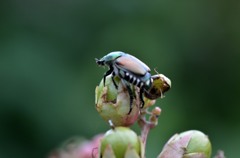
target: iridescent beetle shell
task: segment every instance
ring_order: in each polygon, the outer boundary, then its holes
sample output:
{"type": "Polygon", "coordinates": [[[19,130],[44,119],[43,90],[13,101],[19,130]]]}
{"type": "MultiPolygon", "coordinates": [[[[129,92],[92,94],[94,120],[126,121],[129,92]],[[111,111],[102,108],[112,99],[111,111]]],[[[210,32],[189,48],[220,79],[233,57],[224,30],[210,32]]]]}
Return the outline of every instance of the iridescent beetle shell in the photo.
{"type": "Polygon", "coordinates": [[[146,91],[150,88],[152,84],[152,80],[150,72],[150,68],[144,63],[135,57],[129,54],[119,51],[115,51],[117,52],[112,52],[104,56],[104,57],[100,59],[96,59],[96,63],[99,65],[103,66],[105,65],[109,67],[109,69],[104,75],[104,85],[105,83],[105,79],[108,75],[112,74],[112,78],[113,82],[117,89],[117,86],[114,80],[114,76],[118,76],[123,82],[125,84],[130,96],[130,109],[129,113],[130,113],[132,108],[131,106],[133,99],[133,94],[132,89],[131,89],[129,84],[132,84],[140,88],[140,97],[142,104],[142,108],[144,104],[143,97],[144,90],[145,91],[146,91]]]}

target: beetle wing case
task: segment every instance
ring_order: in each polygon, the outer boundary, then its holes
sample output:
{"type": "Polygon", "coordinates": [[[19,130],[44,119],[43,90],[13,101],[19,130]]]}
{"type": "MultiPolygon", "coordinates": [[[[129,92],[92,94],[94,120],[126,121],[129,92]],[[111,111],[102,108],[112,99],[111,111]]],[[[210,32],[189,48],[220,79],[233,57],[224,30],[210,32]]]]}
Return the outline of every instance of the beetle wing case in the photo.
{"type": "Polygon", "coordinates": [[[147,71],[148,73],[150,70],[150,68],[144,63],[135,57],[131,55],[127,54],[125,56],[121,56],[121,57],[116,59],[116,64],[120,66],[122,68],[129,71],[135,73],[133,74],[141,75],[145,75],[147,71]]]}

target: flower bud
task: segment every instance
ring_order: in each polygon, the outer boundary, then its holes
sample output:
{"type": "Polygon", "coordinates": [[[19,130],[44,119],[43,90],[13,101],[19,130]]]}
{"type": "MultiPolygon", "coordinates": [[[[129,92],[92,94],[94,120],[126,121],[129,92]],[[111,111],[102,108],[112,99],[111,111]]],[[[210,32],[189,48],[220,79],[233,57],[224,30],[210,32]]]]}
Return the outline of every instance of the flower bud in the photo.
{"type": "Polygon", "coordinates": [[[166,144],[163,149],[158,158],[173,158],[171,157],[178,158],[210,158],[211,154],[211,150],[212,150],[210,141],[207,136],[203,133],[199,131],[195,130],[191,130],[178,134],[176,134],[172,137],[170,139],[166,144]]]}
{"type": "Polygon", "coordinates": [[[126,88],[118,77],[113,78],[118,86],[117,90],[112,80],[112,76],[110,75],[106,77],[105,87],[103,84],[103,79],[100,83],[96,88],[95,93],[95,100],[96,108],[100,115],[104,120],[108,122],[110,119],[114,125],[115,126],[129,126],[135,123],[137,120],[140,113],[139,107],[140,101],[139,97],[135,97],[133,100],[131,113],[129,113],[130,109],[130,99],[129,94],[126,88]]]}
{"type": "Polygon", "coordinates": [[[152,115],[155,115],[157,117],[160,115],[161,111],[162,110],[158,107],[155,107],[152,111],[152,115]]]}
{"type": "Polygon", "coordinates": [[[149,117],[150,122],[156,126],[158,123],[158,118],[161,112],[161,109],[159,107],[155,107],[152,111],[151,114],[150,119],[149,117]]]}
{"type": "Polygon", "coordinates": [[[80,137],[76,137],[70,138],[61,144],[61,146],[54,150],[49,154],[48,158],[92,158],[93,156],[96,157],[99,155],[98,150],[98,148],[100,144],[101,139],[103,136],[103,134],[99,134],[95,136],[90,140],[86,140],[85,138],[80,137]]]}
{"type": "Polygon", "coordinates": [[[100,149],[99,154],[100,152],[100,157],[107,158],[143,158],[142,144],[140,139],[135,132],[130,129],[126,127],[117,127],[115,128],[110,130],[106,132],[101,141],[100,149]]]}

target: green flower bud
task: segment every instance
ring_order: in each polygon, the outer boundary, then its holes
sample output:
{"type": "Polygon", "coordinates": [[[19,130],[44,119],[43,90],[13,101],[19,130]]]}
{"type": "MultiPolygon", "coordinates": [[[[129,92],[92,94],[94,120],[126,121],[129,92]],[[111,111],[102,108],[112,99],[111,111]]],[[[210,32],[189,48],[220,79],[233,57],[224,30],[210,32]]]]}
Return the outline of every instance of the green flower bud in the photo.
{"type": "Polygon", "coordinates": [[[118,89],[116,89],[115,85],[114,85],[112,80],[111,75],[110,75],[106,77],[105,86],[105,88],[103,84],[103,79],[100,83],[96,88],[95,93],[95,100],[96,108],[100,115],[104,120],[108,122],[110,120],[111,120],[114,126],[129,126],[133,124],[137,121],[140,111],[139,107],[140,101],[139,97],[135,97],[133,100],[132,106],[132,110],[130,114],[128,114],[130,109],[130,99],[129,94],[127,90],[118,77],[115,77],[115,81],[118,86],[118,89]]]}
{"type": "Polygon", "coordinates": [[[202,157],[204,157],[209,158],[211,155],[211,150],[212,150],[210,141],[207,136],[203,133],[199,131],[189,131],[184,133],[186,135],[192,135],[190,140],[186,149],[186,152],[184,156],[186,158],[195,158],[194,155],[198,155],[198,156],[202,155],[202,157]]]}
{"type": "Polygon", "coordinates": [[[100,150],[100,157],[105,158],[143,158],[142,144],[140,139],[135,132],[130,129],[126,127],[117,127],[115,128],[110,130],[106,132],[101,141],[100,150]]]}
{"type": "Polygon", "coordinates": [[[210,158],[212,149],[210,141],[207,136],[203,133],[199,131],[195,130],[191,130],[178,134],[176,134],[172,137],[170,139],[166,144],[163,149],[158,158],[172,158],[170,157],[179,158],[210,158]]]}

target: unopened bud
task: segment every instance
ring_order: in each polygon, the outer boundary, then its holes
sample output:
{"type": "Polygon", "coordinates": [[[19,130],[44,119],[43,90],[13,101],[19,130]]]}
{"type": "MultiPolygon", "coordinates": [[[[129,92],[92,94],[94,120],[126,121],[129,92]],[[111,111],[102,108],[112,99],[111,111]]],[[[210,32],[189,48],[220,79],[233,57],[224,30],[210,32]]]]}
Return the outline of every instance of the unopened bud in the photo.
{"type": "Polygon", "coordinates": [[[102,139],[101,141],[100,152],[100,157],[107,158],[143,158],[143,152],[141,141],[140,139],[135,132],[130,129],[126,127],[117,127],[115,128],[110,130],[106,132],[106,133],[102,139]]]}
{"type": "Polygon", "coordinates": [[[161,111],[162,110],[158,107],[155,107],[152,111],[152,115],[154,115],[158,117],[160,115],[161,111]]]}
{"type": "Polygon", "coordinates": [[[139,97],[136,97],[133,101],[131,106],[132,108],[131,112],[129,114],[130,108],[130,99],[128,91],[121,81],[118,77],[115,77],[115,81],[118,86],[116,90],[116,88],[112,80],[112,76],[110,75],[106,77],[106,82],[104,87],[103,80],[100,82],[99,86],[96,87],[95,94],[95,100],[96,108],[100,115],[104,120],[108,122],[110,120],[111,120],[114,126],[129,126],[135,123],[137,120],[140,113],[139,107],[140,102],[139,97]]]}
{"type": "Polygon", "coordinates": [[[170,139],[166,144],[158,157],[159,158],[206,158],[210,158],[212,149],[211,146],[210,140],[208,138],[205,134],[199,131],[195,130],[191,130],[178,134],[176,134],[172,137],[170,139]]]}
{"type": "Polygon", "coordinates": [[[151,114],[150,119],[149,117],[150,122],[156,126],[158,123],[158,118],[161,112],[161,109],[159,107],[155,107],[152,111],[151,114]]]}

